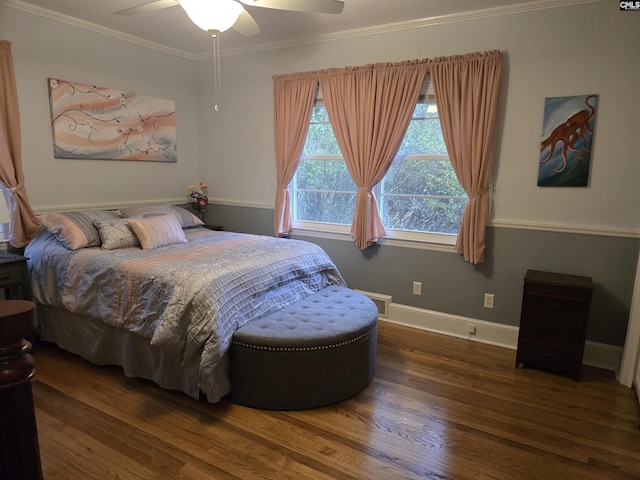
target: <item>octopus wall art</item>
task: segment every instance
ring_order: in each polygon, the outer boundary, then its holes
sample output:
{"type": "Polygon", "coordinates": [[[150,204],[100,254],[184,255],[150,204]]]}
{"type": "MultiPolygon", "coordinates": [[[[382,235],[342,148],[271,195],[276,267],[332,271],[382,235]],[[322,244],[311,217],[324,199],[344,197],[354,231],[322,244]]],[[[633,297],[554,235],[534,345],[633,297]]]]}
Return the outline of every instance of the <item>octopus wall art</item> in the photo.
{"type": "Polygon", "coordinates": [[[574,96],[545,98],[545,103],[541,146],[540,151],[538,177],[538,186],[586,186],[588,182],[598,95],[593,95],[574,96]]]}
{"type": "Polygon", "coordinates": [[[175,102],[161,99],[64,80],[48,78],[48,87],[50,102],[54,152],[55,158],[70,159],[95,159],[156,161],[177,162],[175,102]]]}

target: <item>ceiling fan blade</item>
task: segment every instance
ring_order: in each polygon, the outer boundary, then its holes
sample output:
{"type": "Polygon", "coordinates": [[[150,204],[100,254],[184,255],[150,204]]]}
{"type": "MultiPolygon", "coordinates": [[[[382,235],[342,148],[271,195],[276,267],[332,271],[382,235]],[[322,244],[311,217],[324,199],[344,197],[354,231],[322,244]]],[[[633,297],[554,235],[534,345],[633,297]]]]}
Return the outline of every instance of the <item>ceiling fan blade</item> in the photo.
{"type": "Polygon", "coordinates": [[[344,6],[344,2],[339,0],[238,0],[242,3],[251,6],[274,9],[304,12],[311,13],[323,13],[338,14],[342,12],[344,6]]]}
{"type": "Polygon", "coordinates": [[[236,31],[242,35],[246,37],[256,35],[260,33],[260,30],[257,24],[251,15],[244,9],[238,18],[238,19],[232,28],[236,31]]]}
{"type": "Polygon", "coordinates": [[[148,3],[134,7],[129,8],[113,13],[119,15],[124,15],[129,16],[138,14],[167,8],[179,5],[179,0],[159,0],[152,2],[148,3]]]}

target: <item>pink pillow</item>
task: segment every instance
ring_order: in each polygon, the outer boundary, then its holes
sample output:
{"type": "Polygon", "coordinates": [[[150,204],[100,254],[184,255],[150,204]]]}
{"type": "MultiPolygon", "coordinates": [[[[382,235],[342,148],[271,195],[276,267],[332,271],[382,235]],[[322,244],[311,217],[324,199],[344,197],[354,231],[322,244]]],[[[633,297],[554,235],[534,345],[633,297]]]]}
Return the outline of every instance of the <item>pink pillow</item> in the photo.
{"type": "Polygon", "coordinates": [[[116,212],[96,210],[94,211],[89,210],[85,211],[78,211],[56,212],[44,214],[39,217],[43,225],[50,231],[55,234],[60,241],[68,248],[75,250],[81,248],[97,246],[101,245],[101,238],[97,229],[94,225],[94,221],[99,220],[105,220],[119,218],[116,212]]]}
{"type": "Polygon", "coordinates": [[[180,224],[175,216],[170,214],[156,216],[136,219],[132,218],[128,219],[128,223],[140,241],[143,250],[150,250],[164,246],[179,243],[186,243],[187,240],[180,224]]]}

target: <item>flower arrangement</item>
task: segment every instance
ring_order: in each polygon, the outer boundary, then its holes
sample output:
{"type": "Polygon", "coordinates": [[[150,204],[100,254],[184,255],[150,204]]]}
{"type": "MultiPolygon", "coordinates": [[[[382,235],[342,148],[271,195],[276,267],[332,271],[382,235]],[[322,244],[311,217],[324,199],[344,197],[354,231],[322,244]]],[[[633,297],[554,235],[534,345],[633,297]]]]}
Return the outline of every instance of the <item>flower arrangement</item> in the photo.
{"type": "Polygon", "coordinates": [[[205,182],[200,182],[198,188],[193,185],[189,186],[187,190],[187,195],[191,208],[197,216],[201,219],[204,215],[206,208],[208,204],[208,194],[207,192],[208,186],[205,182]]]}

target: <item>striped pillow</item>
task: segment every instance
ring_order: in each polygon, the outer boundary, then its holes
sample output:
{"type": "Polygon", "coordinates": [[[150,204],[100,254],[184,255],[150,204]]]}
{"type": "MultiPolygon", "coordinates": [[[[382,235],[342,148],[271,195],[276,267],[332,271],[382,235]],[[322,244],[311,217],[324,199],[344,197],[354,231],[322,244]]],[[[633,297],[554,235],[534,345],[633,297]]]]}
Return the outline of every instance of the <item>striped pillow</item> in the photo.
{"type": "Polygon", "coordinates": [[[188,228],[205,225],[203,221],[195,215],[184,208],[174,205],[171,206],[171,207],[178,218],[183,229],[184,228],[188,228]]]}
{"type": "Polygon", "coordinates": [[[140,205],[133,205],[125,207],[119,207],[118,212],[123,218],[145,218],[168,213],[172,213],[171,205],[167,204],[144,204],[140,205]]]}
{"type": "Polygon", "coordinates": [[[175,216],[171,214],[142,218],[129,218],[128,223],[140,241],[143,250],[150,250],[164,246],[179,243],[186,243],[187,240],[180,224],[175,216]]]}
{"type": "Polygon", "coordinates": [[[50,232],[54,233],[61,242],[68,248],[75,250],[81,248],[101,245],[101,238],[97,229],[94,225],[94,221],[119,218],[117,214],[111,211],[96,210],[92,211],[88,210],[86,211],[80,211],[58,212],[44,214],[39,217],[42,223],[50,232]]]}
{"type": "Polygon", "coordinates": [[[175,205],[165,204],[145,204],[141,205],[135,205],[118,208],[118,214],[124,218],[145,218],[170,213],[174,214],[180,223],[182,228],[188,228],[202,225],[205,223],[190,212],[183,208],[175,205]]]}

